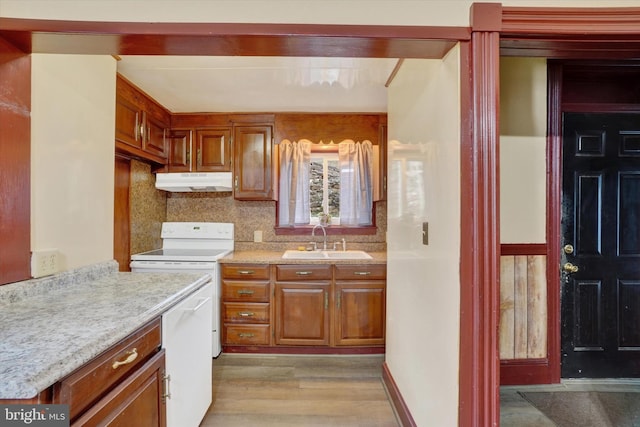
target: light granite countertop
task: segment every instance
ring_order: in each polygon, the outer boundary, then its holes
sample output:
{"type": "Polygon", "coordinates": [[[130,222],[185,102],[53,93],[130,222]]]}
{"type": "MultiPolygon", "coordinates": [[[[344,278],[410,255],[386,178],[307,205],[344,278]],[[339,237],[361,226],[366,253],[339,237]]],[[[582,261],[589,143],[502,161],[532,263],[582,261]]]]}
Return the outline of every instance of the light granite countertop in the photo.
{"type": "MultiPolygon", "coordinates": [[[[33,397],[148,322],[157,317],[173,305],[210,281],[210,274],[124,273],[112,272],[101,277],[84,281],[76,280],[25,296],[0,304],[0,399],[20,399],[33,397]]],[[[40,288],[47,283],[39,283],[40,288]]]]}
{"type": "Polygon", "coordinates": [[[246,263],[269,264],[360,264],[386,264],[386,252],[366,252],[373,258],[371,259],[315,259],[282,259],[283,251],[256,251],[249,250],[245,251],[235,251],[219,260],[220,263],[246,263]]]}

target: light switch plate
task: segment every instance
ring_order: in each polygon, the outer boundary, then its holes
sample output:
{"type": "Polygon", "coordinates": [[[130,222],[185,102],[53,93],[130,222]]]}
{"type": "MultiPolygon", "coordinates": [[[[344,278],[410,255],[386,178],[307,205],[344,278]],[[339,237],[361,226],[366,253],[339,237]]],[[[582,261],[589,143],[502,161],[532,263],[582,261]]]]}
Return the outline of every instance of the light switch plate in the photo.
{"type": "Polygon", "coordinates": [[[428,222],[423,222],[422,225],[422,241],[423,245],[428,245],[428,222]]]}

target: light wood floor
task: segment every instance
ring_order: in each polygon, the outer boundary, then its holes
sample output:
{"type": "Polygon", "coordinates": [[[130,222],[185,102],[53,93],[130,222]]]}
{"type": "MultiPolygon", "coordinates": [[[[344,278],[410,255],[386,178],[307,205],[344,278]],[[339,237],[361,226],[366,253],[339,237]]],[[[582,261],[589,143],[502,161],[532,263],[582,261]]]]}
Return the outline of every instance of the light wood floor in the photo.
{"type": "Polygon", "coordinates": [[[384,388],[381,377],[381,367],[384,360],[384,355],[312,356],[223,354],[213,361],[213,402],[200,427],[249,427],[290,426],[301,427],[326,426],[399,427],[384,388]]]}

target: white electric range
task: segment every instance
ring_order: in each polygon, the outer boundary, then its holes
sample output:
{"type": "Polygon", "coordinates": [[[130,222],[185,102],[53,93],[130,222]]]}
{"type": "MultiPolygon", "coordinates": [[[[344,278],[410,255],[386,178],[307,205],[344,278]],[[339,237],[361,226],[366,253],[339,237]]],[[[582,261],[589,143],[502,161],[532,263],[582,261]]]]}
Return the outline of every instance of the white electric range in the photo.
{"type": "Polygon", "coordinates": [[[162,240],[162,248],[132,255],[130,266],[132,272],[190,272],[208,274],[212,276],[214,284],[213,313],[213,323],[212,327],[213,341],[213,357],[217,357],[221,353],[220,320],[220,312],[221,290],[219,266],[217,260],[232,252],[234,248],[234,223],[193,222],[164,222],[162,226],[161,234],[162,240]]]}

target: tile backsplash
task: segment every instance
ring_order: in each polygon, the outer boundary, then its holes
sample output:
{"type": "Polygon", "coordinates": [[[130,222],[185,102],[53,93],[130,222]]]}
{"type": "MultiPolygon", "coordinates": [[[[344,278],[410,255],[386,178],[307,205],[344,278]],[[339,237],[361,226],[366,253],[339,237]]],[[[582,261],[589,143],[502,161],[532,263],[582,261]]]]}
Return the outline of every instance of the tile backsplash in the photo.
{"type": "Polygon", "coordinates": [[[155,189],[155,175],[151,173],[151,168],[149,164],[138,161],[132,159],[131,163],[130,188],[130,215],[131,253],[134,254],[159,248],[163,244],[160,237],[161,225],[165,220],[167,208],[167,200],[166,193],[155,189]]]}
{"type": "MultiPolygon", "coordinates": [[[[282,250],[297,247],[299,243],[310,241],[310,235],[276,235],[274,230],[276,214],[276,201],[239,201],[234,199],[231,193],[168,193],[155,189],[155,175],[151,173],[149,165],[132,160],[131,175],[131,253],[136,253],[161,247],[160,230],[163,221],[231,222],[235,224],[235,241],[237,250],[282,250]],[[262,231],[263,243],[253,243],[254,231],[262,231]]],[[[373,235],[354,235],[330,236],[327,240],[331,242],[344,236],[350,249],[359,249],[371,251],[386,251],[385,241],[387,224],[386,202],[376,202],[376,223],[379,231],[373,235]]]]}

